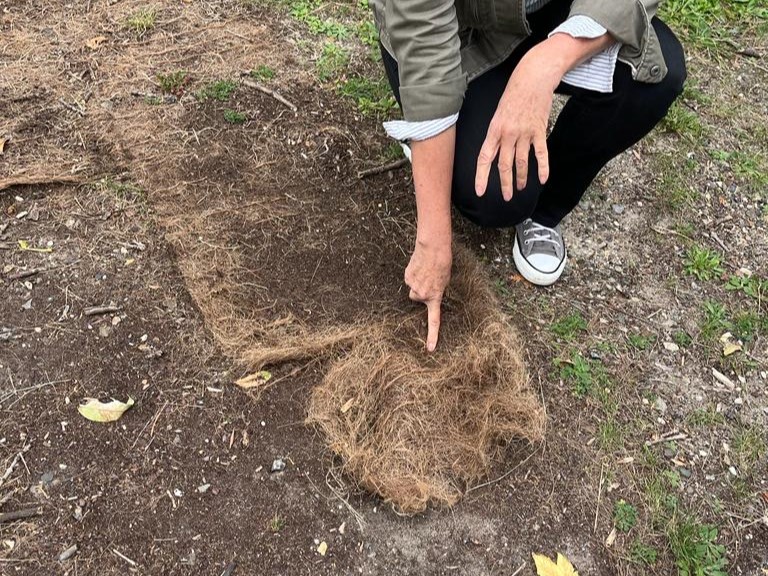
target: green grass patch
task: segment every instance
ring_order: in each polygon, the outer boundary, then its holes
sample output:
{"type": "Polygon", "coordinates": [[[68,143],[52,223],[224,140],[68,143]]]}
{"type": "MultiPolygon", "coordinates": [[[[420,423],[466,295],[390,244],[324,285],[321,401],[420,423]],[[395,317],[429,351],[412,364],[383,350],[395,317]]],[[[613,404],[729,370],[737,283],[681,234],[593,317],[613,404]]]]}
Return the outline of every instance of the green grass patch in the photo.
{"type": "Polygon", "coordinates": [[[710,339],[718,337],[731,328],[731,324],[728,319],[728,315],[724,306],[718,302],[709,300],[703,303],[703,316],[700,327],[701,335],[706,339],[710,339]]]}
{"type": "Polygon", "coordinates": [[[691,346],[693,342],[693,340],[690,334],[683,330],[679,330],[672,334],[672,341],[682,348],[687,348],[691,346]]]}
{"type": "Polygon", "coordinates": [[[130,15],[127,19],[125,24],[128,29],[135,34],[139,39],[155,28],[157,21],[157,11],[153,8],[142,8],[130,15]]]}
{"type": "Polygon", "coordinates": [[[250,71],[250,76],[255,79],[261,81],[268,81],[274,79],[276,76],[276,71],[272,68],[266,65],[260,65],[250,71]]]}
{"type": "Polygon", "coordinates": [[[721,256],[712,250],[694,245],[687,250],[684,260],[684,270],[687,275],[694,276],[701,281],[707,281],[720,276],[724,273],[722,266],[723,262],[721,256]]]}
{"type": "Polygon", "coordinates": [[[766,445],[765,432],[757,424],[738,430],[735,435],[731,446],[735,462],[741,469],[743,473],[750,474],[758,463],[766,456],[766,445]]]}
{"type": "Polygon", "coordinates": [[[346,80],[338,89],[341,94],[355,101],[360,112],[365,115],[379,117],[387,114],[398,107],[386,77],[381,76],[377,79],[372,79],[359,75],[355,75],[346,80]]]}
{"type": "Polygon", "coordinates": [[[239,125],[245,123],[247,119],[247,115],[243,113],[230,109],[225,109],[223,115],[225,121],[231,124],[235,125],[239,125]]]}
{"type": "MultiPolygon", "coordinates": [[[[677,159],[672,158],[660,160],[660,171],[662,175],[657,188],[658,195],[668,210],[676,211],[687,205],[691,205],[698,197],[698,192],[692,184],[695,180],[693,176],[698,167],[696,160],[692,158],[687,158],[682,162],[677,159]]],[[[691,237],[696,230],[686,221],[682,226],[689,228],[688,232],[678,230],[683,236],[691,237]]]]}
{"type": "Polygon", "coordinates": [[[652,335],[646,335],[635,333],[629,333],[627,336],[627,341],[632,348],[639,351],[643,351],[647,350],[652,347],[656,340],[656,336],[652,335]]]}
{"type": "Polygon", "coordinates": [[[734,27],[741,30],[756,28],[763,29],[768,18],[768,8],[763,0],[669,0],[661,6],[660,17],[682,36],[684,44],[716,53],[731,47],[728,41],[734,38],[734,27]]]}
{"type": "Polygon", "coordinates": [[[316,63],[316,68],[318,79],[322,82],[326,82],[335,78],[341,74],[347,67],[349,63],[349,55],[345,49],[334,42],[326,42],[323,46],[321,54],[316,63]]]}
{"type": "Polygon", "coordinates": [[[203,101],[211,99],[223,102],[228,101],[237,88],[237,83],[229,80],[220,80],[207,85],[197,92],[196,96],[199,100],[203,101]]]}
{"type": "Polygon", "coordinates": [[[710,427],[725,424],[725,418],[721,413],[717,412],[714,406],[710,406],[706,408],[700,408],[692,410],[687,416],[686,419],[687,424],[693,427],[710,427]]]}
{"type": "Polygon", "coordinates": [[[662,126],[667,132],[671,132],[679,135],[693,142],[697,142],[705,133],[705,129],[701,122],[698,114],[691,110],[678,100],[672,106],[665,117],[662,121],[662,126]]]}
{"type": "Polygon", "coordinates": [[[587,323],[577,310],[563,317],[551,325],[550,330],[558,337],[568,342],[573,341],[579,334],[587,331],[587,323]]]}
{"type": "Polygon", "coordinates": [[[268,530],[273,533],[277,533],[281,531],[285,525],[285,519],[276,513],[268,522],[268,530]]]}

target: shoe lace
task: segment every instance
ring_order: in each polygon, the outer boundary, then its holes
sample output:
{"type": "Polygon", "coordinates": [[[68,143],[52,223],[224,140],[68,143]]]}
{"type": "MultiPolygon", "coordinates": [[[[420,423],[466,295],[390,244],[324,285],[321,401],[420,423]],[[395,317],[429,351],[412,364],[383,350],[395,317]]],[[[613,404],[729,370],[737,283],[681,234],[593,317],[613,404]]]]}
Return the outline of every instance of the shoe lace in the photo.
{"type": "Polygon", "coordinates": [[[532,233],[532,237],[525,239],[526,244],[533,243],[548,243],[558,247],[561,243],[560,234],[555,229],[543,226],[533,221],[523,234],[527,236],[532,233]]]}

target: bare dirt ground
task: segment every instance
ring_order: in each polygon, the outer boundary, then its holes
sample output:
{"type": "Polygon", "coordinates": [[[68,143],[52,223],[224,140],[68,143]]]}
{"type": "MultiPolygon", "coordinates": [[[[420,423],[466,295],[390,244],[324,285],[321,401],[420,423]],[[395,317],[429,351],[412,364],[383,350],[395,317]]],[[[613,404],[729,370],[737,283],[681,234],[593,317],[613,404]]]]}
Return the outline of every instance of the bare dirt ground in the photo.
{"type": "MultiPolygon", "coordinates": [[[[766,170],[768,77],[764,36],[744,40],[759,57],[733,55],[725,62],[698,51],[691,54],[692,87],[666,127],[610,165],[567,225],[572,261],[567,275],[554,289],[536,290],[515,275],[508,234],[480,232],[457,220],[460,238],[484,262],[512,324],[524,335],[530,380],[547,410],[548,428],[543,443],[515,443],[456,507],[403,518],[342,476],[321,435],[304,424],[309,394],[325,375],[327,355],[272,367],[274,384],[258,397],[235,386],[260,350],[397,311],[419,314],[400,286],[413,232],[414,210],[408,169],[357,180],[356,171],[387,162],[389,145],[363,97],[342,97],[351,78],[376,70],[359,41],[346,40],[343,66],[333,66],[324,11],[321,32],[305,11],[244,1],[155,2],[145,30],[135,23],[147,5],[131,0],[68,3],[0,1],[0,184],[18,184],[0,192],[0,476],[0,514],[27,509],[38,514],[0,524],[0,574],[534,574],[530,553],[566,554],[583,575],[682,573],[689,555],[712,576],[719,557],[728,559],[724,573],[762,576],[768,566],[768,497],[766,451],[768,359],[766,170]],[[137,403],[118,423],[98,425],[81,418],[75,407],[85,397],[128,398],[137,403]],[[245,78],[280,94],[298,110],[241,81],[245,78]],[[742,349],[724,357],[724,333],[742,349]],[[221,94],[211,86],[222,80],[234,83],[221,94]],[[714,538],[702,536],[703,527],[719,528],[714,538]],[[286,470],[270,472],[278,457],[286,470]],[[87,316],[93,305],[109,311],[87,316]],[[338,82],[324,80],[330,66],[338,82]]],[[[358,13],[341,11],[337,19],[346,23],[358,13]]]]}

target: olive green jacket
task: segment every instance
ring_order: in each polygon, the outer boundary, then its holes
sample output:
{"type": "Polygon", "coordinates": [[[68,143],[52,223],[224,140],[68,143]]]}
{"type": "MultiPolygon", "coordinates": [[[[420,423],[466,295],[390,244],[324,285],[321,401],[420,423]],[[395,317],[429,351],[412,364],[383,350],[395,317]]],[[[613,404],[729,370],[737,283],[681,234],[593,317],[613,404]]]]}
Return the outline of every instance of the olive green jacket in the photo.
{"type": "MultiPolygon", "coordinates": [[[[423,121],[446,117],[459,112],[468,82],[506,59],[530,32],[525,12],[526,0],[370,0],[382,44],[399,64],[400,93],[405,121],[423,121]]],[[[573,0],[570,16],[586,15],[608,30],[622,45],[618,59],[629,65],[636,80],[651,83],[662,81],[667,72],[659,41],[650,22],[662,0],[573,0]]]]}

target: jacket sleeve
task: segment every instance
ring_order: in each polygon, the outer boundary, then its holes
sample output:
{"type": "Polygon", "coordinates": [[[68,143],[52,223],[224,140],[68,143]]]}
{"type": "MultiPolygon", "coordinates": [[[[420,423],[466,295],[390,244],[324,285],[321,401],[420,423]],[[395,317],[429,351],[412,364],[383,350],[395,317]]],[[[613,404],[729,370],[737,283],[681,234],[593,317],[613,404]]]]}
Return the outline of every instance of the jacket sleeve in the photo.
{"type": "Polygon", "coordinates": [[[457,18],[453,0],[390,0],[386,5],[385,17],[394,57],[398,64],[400,85],[400,93],[405,121],[426,121],[451,116],[460,110],[467,84],[466,75],[462,72],[457,18]]]}
{"type": "Polygon", "coordinates": [[[603,26],[623,46],[618,58],[625,62],[632,62],[634,79],[641,81],[653,83],[661,81],[668,72],[663,60],[660,44],[651,24],[651,20],[656,14],[662,0],[574,0],[571,6],[571,16],[583,15],[591,18],[603,26]]]}

